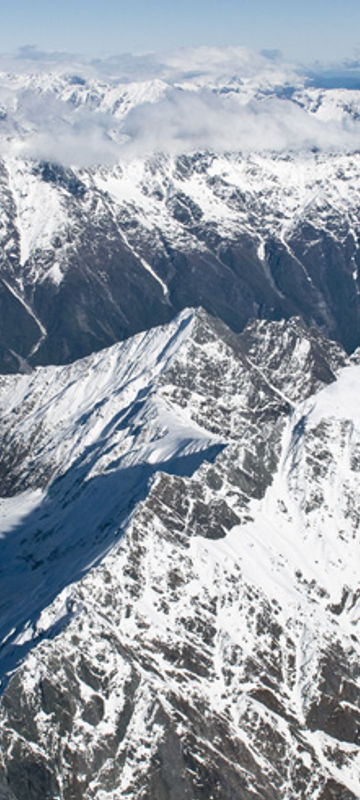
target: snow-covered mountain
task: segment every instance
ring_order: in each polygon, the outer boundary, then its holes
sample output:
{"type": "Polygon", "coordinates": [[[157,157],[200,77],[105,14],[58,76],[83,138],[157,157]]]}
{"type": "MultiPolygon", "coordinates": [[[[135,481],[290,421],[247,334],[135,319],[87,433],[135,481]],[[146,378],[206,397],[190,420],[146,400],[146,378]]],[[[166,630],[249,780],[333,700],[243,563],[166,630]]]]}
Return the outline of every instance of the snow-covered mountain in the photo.
{"type": "Polygon", "coordinates": [[[25,371],[35,364],[67,363],[157,324],[169,322],[182,308],[200,305],[240,332],[250,317],[281,319],[297,315],[351,351],[359,344],[359,189],[360,93],[356,90],[315,88],[299,70],[237,48],[209,53],[206,49],[165,59],[163,65],[145,58],[124,70],[120,64],[104,63],[96,76],[94,67],[77,65],[80,71],[2,72],[0,134],[2,157],[0,173],[0,369],[4,372],[25,371]]]}
{"type": "Polygon", "coordinates": [[[91,800],[116,800],[120,797],[172,800],[305,800],[356,800],[359,796],[359,622],[358,561],[360,420],[358,404],[360,360],[295,319],[283,322],[254,320],[238,335],[202,311],[185,311],[172,322],[67,366],[41,367],[29,375],[2,376],[0,388],[2,439],[0,472],[3,499],[0,507],[4,554],[2,579],[2,660],[4,693],[1,704],[0,800],[91,800]]]}
{"type": "Polygon", "coordinates": [[[3,162],[1,177],[1,317],[2,371],[18,371],[34,364],[65,363],[170,319],[185,306],[201,305],[239,332],[251,316],[277,319],[296,315],[343,344],[350,353],[359,343],[360,290],[359,285],[359,204],[360,154],[300,153],[296,154],[218,155],[203,153],[181,156],[161,155],[145,160],[137,159],[121,166],[74,170],[44,162],[38,164],[10,158],[3,162]]]}
{"type": "Polygon", "coordinates": [[[273,53],[258,55],[240,48],[211,49],[73,63],[54,53],[43,66],[33,48],[23,48],[23,61],[0,58],[0,598],[0,800],[357,800],[360,796],[359,588],[358,561],[360,438],[360,277],[360,91],[325,87],[273,53]]]}

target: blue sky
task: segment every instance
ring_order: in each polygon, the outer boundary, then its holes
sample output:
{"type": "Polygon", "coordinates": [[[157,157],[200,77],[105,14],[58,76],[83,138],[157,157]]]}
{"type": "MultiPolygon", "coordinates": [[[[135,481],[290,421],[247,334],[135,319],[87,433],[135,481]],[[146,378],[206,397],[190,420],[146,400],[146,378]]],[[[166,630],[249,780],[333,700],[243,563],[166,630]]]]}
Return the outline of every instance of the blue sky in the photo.
{"type": "Polygon", "coordinates": [[[257,50],[264,48],[281,50],[286,58],[309,62],[316,60],[334,61],[360,56],[360,1],[354,0],[303,0],[299,2],[279,0],[172,0],[95,0],[25,0],[0,0],[1,23],[0,36],[0,52],[10,52],[25,44],[33,44],[41,49],[67,51],[98,55],[108,53],[162,51],[175,48],[202,45],[244,45],[257,50]]]}

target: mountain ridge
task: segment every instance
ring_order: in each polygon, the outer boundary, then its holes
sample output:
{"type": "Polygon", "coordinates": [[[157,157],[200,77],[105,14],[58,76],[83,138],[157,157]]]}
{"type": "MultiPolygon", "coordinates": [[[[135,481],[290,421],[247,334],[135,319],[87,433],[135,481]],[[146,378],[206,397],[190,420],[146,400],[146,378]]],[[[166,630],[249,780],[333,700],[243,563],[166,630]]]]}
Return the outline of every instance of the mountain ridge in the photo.
{"type": "Polygon", "coordinates": [[[59,166],[9,161],[3,175],[3,258],[1,267],[2,349],[1,371],[12,372],[47,363],[66,363],[157,324],[166,323],[184,307],[201,305],[239,332],[252,316],[273,319],[301,316],[304,322],[343,344],[349,353],[359,345],[359,244],[357,175],[359,171],[359,155],[310,154],[287,156],[217,156],[205,153],[175,158],[163,156],[105,170],[67,170],[59,166]]]}
{"type": "MultiPolygon", "coordinates": [[[[31,619],[29,601],[3,643],[5,669],[16,672],[5,681],[1,707],[0,797],[6,800],[44,798],[114,800],[119,796],[192,800],[290,797],[301,800],[309,793],[317,800],[357,798],[360,712],[357,663],[359,611],[357,564],[359,428],[357,405],[360,367],[338,346],[296,320],[274,322],[254,320],[242,334],[235,334],[202,311],[182,312],[172,324],[144,334],[70,366],[37,368],[30,376],[2,376],[0,390],[13,396],[13,407],[30,440],[39,415],[49,415],[38,446],[45,461],[61,409],[55,402],[67,403],[74,420],[87,413],[86,380],[95,390],[84,423],[88,436],[105,444],[97,452],[82,440],[84,473],[79,486],[67,466],[80,460],[74,439],[69,440],[53,478],[58,498],[69,503],[73,538],[67,542],[62,523],[62,544],[75,562],[74,504],[94,478],[103,482],[109,466],[110,491],[97,496],[89,517],[81,510],[80,546],[89,546],[105,498],[110,540],[97,561],[89,558],[85,573],[61,587],[31,619]],[[135,461],[158,470],[122,523],[127,535],[117,537],[122,467],[135,461]],[[201,461],[184,473],[166,466],[163,453],[174,453],[174,425],[179,453],[200,448],[201,461]],[[138,397],[155,368],[157,393],[138,397]],[[22,401],[30,384],[33,410],[27,410],[22,401]],[[70,481],[63,496],[60,484],[68,471],[70,481]],[[97,364],[98,380],[90,379],[91,367],[97,364]],[[111,383],[114,394],[101,404],[111,383]],[[207,457],[208,444],[219,448],[207,457]],[[133,384],[133,402],[125,394],[133,384]],[[47,396],[46,375],[53,397],[47,396]],[[105,429],[113,431],[106,442],[105,429]]],[[[45,546],[57,512],[53,509],[53,519],[38,519],[34,528],[37,558],[45,546]]],[[[31,570],[31,558],[22,575],[23,586],[32,575],[39,593],[39,571],[55,580],[51,560],[31,570]]],[[[26,536],[16,555],[31,554],[31,527],[25,517],[26,536]]],[[[1,501],[1,513],[13,514],[16,496],[1,501]]],[[[16,529],[7,533],[8,547],[17,547],[16,529]]],[[[6,400],[4,425],[13,426],[6,400]]],[[[31,472],[33,466],[22,459],[20,470],[31,472]]]]}

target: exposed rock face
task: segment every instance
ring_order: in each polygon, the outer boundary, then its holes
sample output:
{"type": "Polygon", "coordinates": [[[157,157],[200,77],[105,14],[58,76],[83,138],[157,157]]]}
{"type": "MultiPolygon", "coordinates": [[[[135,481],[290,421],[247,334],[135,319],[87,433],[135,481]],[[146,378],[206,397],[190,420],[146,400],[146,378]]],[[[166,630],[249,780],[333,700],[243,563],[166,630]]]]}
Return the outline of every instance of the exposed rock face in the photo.
{"type": "Polygon", "coordinates": [[[185,306],[200,306],[224,320],[234,331],[241,331],[252,317],[276,320],[296,316],[341,343],[349,353],[359,345],[360,313],[359,266],[359,154],[227,155],[200,153],[177,157],[159,156],[110,168],[68,169],[46,162],[36,163],[9,159],[2,164],[0,176],[1,219],[0,236],[1,257],[0,270],[0,368],[2,372],[27,371],[29,365],[67,363],[152,326],[168,322],[185,306]]]}
{"type": "Polygon", "coordinates": [[[4,610],[4,673],[26,656],[4,690],[1,705],[0,799],[116,800],[123,797],[156,800],[358,800],[360,707],[358,554],[360,441],[358,401],[360,369],[338,346],[305,329],[298,320],[277,323],[251,322],[242,335],[235,334],[203,312],[184,312],[174,323],[68,367],[40,369],[32,376],[3,377],[0,400],[11,411],[2,426],[12,425],[24,452],[3,484],[10,497],[1,501],[6,536],[8,573],[2,577],[7,593],[22,580],[29,603],[4,610]],[[121,493],[129,466],[137,469],[131,488],[133,503],[126,513],[121,493]],[[14,521],[14,501],[34,504],[14,521]],[[16,498],[22,480],[32,491],[16,498]],[[42,561],[35,568],[30,555],[42,561]],[[51,556],[57,546],[59,562],[51,556]]]}

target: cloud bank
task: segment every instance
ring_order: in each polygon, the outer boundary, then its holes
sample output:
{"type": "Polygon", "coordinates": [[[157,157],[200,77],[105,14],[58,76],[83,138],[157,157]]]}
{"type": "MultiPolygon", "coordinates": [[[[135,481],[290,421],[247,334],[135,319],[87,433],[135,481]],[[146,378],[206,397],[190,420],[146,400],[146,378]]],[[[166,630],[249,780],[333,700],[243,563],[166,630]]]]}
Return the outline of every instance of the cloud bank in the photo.
{"type": "Polygon", "coordinates": [[[271,97],[264,100],[252,100],[243,105],[231,98],[226,100],[207,91],[196,94],[190,92],[172,93],[153,105],[142,105],[130,112],[124,123],[123,130],[128,137],[124,150],[134,154],[151,152],[164,149],[177,153],[188,150],[209,149],[217,152],[232,151],[291,151],[305,149],[337,150],[358,148],[360,144],[360,127],[358,122],[349,120],[343,122],[336,120],[330,125],[310,115],[295,103],[288,100],[271,97]]]}
{"type": "Polygon", "coordinates": [[[314,73],[284,62],[279,51],[264,51],[260,55],[243,48],[202,48],[178,51],[160,56],[151,54],[118,56],[92,60],[65,53],[45,53],[26,45],[14,56],[0,57],[1,82],[0,95],[0,143],[3,154],[50,160],[76,166],[113,163],[129,158],[146,156],[157,151],[175,153],[203,150],[217,151],[293,151],[305,149],[332,150],[355,150],[360,148],[360,92],[325,90],[321,85],[321,70],[317,72],[317,82],[313,77],[314,73]]]}

